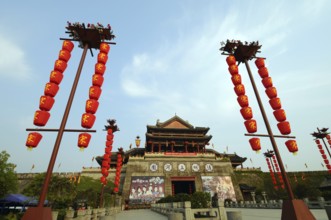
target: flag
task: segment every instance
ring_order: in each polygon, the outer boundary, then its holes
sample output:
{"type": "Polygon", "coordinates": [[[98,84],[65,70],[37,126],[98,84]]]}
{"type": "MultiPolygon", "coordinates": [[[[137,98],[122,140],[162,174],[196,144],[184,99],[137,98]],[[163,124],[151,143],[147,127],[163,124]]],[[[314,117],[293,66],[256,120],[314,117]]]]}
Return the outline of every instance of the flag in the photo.
{"type": "Polygon", "coordinates": [[[80,174],[77,181],[77,184],[81,183],[80,182],[80,174]]]}
{"type": "Polygon", "coordinates": [[[95,157],[93,157],[92,159],[92,163],[94,161],[95,157]]]}
{"type": "Polygon", "coordinates": [[[212,148],[214,148],[214,144],[212,142],[212,148]]]}
{"type": "Polygon", "coordinates": [[[324,167],[324,165],[325,164],[321,163],[322,167],[324,167]]]}
{"type": "Polygon", "coordinates": [[[304,164],[307,169],[308,167],[308,165],[306,163],[304,164]]]}
{"type": "Polygon", "coordinates": [[[35,167],[34,163],[31,168],[31,172],[35,167]]]}

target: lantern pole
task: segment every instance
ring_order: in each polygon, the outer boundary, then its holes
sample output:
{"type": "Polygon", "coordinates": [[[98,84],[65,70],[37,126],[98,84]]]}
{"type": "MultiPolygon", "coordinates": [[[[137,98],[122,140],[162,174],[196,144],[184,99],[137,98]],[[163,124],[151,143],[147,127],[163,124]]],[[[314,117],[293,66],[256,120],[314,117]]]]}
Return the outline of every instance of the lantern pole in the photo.
{"type": "Polygon", "coordinates": [[[292,190],[287,176],[284,167],[275,139],[266,114],[263,105],[258,91],[253,77],[248,63],[246,59],[245,61],[245,65],[251,82],[259,107],[262,114],[263,120],[264,120],[267,131],[276,157],[284,180],[285,186],[286,187],[289,199],[292,200],[294,199],[294,195],[292,190]]]}
{"type": "MultiPolygon", "coordinates": [[[[315,132],[311,135],[318,139],[321,139],[322,140],[325,147],[328,153],[330,158],[331,158],[331,154],[326,144],[324,139],[328,133],[325,132],[327,131],[323,132],[318,128],[317,129],[318,133],[315,133],[315,132]]],[[[323,128],[327,130],[329,129],[323,128]]]]}

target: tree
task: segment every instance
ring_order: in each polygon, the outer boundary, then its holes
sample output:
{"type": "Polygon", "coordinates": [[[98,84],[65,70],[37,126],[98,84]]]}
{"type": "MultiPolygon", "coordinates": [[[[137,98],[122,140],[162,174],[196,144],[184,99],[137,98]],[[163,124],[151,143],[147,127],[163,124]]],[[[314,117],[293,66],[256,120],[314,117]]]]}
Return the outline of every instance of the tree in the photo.
{"type": "Polygon", "coordinates": [[[7,162],[10,157],[10,156],[6,151],[2,151],[0,154],[0,199],[9,193],[13,193],[17,191],[18,185],[18,180],[16,174],[14,170],[16,166],[15,164],[7,162]]]}
{"type": "MultiPolygon", "coordinates": [[[[50,202],[52,208],[59,209],[68,207],[73,201],[76,195],[76,191],[75,186],[68,178],[59,176],[57,175],[52,175],[52,176],[48,190],[46,199],[50,202]]],[[[33,180],[30,183],[23,191],[24,194],[34,197],[39,198],[40,192],[41,194],[42,187],[45,177],[45,173],[43,173],[35,176],[33,180]]]]}

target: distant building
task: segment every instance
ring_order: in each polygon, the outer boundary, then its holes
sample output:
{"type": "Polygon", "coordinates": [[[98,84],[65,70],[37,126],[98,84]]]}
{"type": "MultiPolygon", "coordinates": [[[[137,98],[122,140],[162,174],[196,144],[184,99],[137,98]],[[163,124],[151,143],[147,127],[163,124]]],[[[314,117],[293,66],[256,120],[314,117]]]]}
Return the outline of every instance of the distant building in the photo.
{"type": "MultiPolygon", "coordinates": [[[[152,203],[163,197],[180,193],[192,194],[196,191],[203,191],[210,192],[212,197],[217,192],[220,199],[242,200],[243,198],[238,184],[233,177],[233,167],[241,166],[246,159],[234,154],[223,154],[218,152],[213,149],[207,148],[212,137],[213,136],[207,135],[209,128],[205,127],[195,127],[186,121],[177,116],[175,116],[170,119],[162,123],[157,121],[156,125],[147,125],[145,147],[135,147],[129,150],[124,153],[123,164],[121,175],[120,190],[123,199],[131,204],[138,203],[152,203]]],[[[116,165],[116,152],[112,152],[110,176],[107,177],[113,182],[116,165]]],[[[98,179],[101,176],[100,169],[85,169],[81,174],[85,176],[93,176],[98,172],[98,179]]],[[[98,164],[102,164],[102,157],[97,157],[98,164]]]]}

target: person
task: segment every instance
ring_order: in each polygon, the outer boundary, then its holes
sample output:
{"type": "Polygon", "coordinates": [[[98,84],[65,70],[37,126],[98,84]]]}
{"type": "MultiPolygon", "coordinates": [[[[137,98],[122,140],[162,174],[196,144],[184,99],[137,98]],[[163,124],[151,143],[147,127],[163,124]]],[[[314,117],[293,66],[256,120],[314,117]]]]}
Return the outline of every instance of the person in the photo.
{"type": "Polygon", "coordinates": [[[215,192],[212,198],[212,207],[217,207],[218,199],[218,194],[219,193],[215,192]]]}

